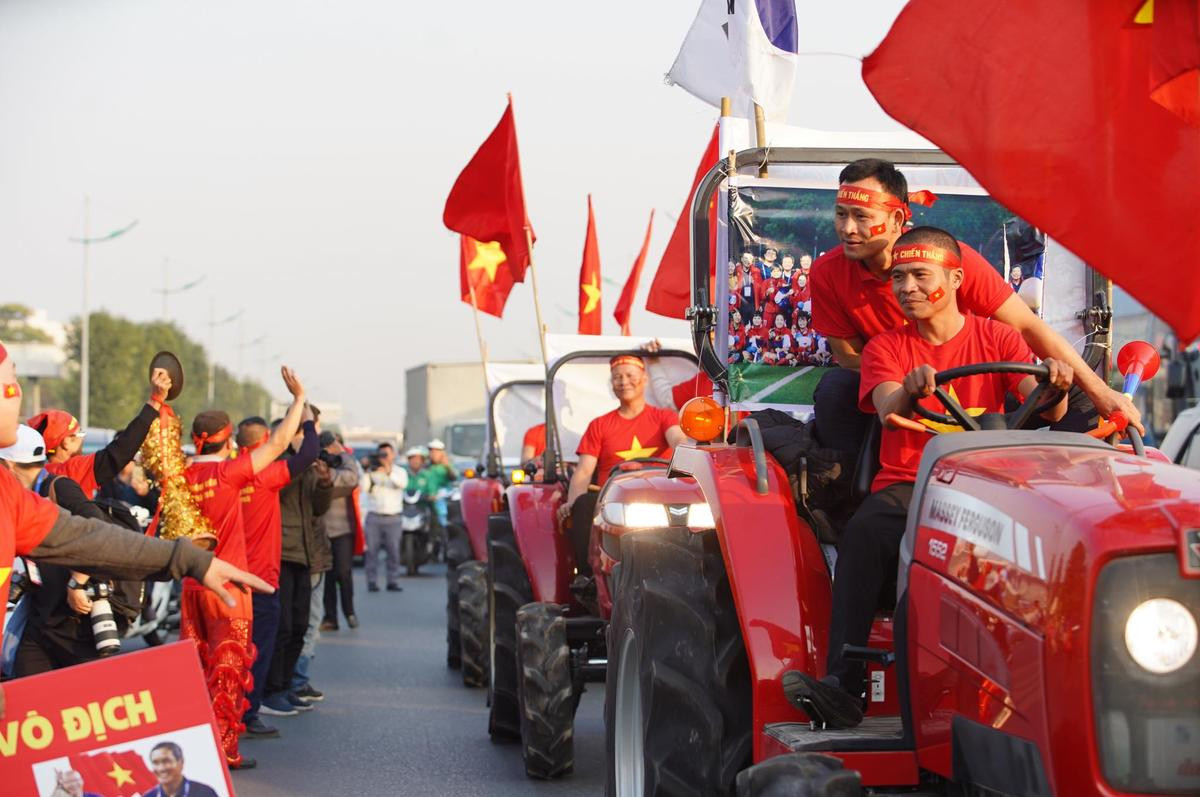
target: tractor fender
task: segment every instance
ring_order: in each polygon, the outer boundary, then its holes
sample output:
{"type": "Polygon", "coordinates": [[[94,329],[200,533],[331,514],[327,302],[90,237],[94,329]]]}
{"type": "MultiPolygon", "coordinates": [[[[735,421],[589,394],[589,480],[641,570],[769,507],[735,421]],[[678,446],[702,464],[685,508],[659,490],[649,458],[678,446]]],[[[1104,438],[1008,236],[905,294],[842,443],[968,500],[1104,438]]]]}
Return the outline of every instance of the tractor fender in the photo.
{"type": "Polygon", "coordinates": [[[670,473],[693,477],[711,508],[745,644],[752,682],[755,761],[763,759],[764,726],[771,723],[805,721],[804,715],[786,702],[781,683],[783,671],[793,669],[824,676],[831,607],[831,583],[816,536],[798,519],[786,474],[775,460],[767,455],[765,494],[756,489],[754,454],[750,448],[730,446],[685,446],[675,448],[670,473]]]}
{"type": "Polygon", "coordinates": [[[460,499],[461,511],[474,559],[487,562],[487,524],[489,515],[502,511],[503,487],[498,479],[481,477],[463,480],[461,488],[460,499]]]}
{"type": "Polygon", "coordinates": [[[516,543],[530,581],[534,601],[564,604],[574,603],[569,587],[574,574],[574,557],[570,540],[558,528],[556,513],[565,496],[565,490],[557,483],[529,483],[509,486],[506,493],[516,543]]]}

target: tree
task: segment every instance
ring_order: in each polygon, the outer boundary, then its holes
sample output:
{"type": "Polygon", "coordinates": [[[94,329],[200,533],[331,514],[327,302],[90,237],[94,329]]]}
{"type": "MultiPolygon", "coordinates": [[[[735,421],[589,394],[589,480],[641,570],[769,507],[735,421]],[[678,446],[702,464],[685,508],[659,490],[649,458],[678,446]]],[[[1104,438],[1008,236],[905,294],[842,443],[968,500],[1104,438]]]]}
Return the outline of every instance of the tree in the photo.
{"type": "Polygon", "coordinates": [[[0,341],[11,343],[53,343],[53,340],[45,331],[29,325],[29,319],[33,312],[31,308],[25,305],[14,303],[0,304],[0,341]]]}

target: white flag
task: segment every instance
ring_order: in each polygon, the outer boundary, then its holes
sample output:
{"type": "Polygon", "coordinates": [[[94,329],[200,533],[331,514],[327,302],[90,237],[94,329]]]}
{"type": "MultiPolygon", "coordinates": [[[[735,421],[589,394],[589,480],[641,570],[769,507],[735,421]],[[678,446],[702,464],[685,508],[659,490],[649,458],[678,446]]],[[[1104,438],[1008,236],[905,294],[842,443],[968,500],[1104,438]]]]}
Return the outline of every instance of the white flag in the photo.
{"type": "Polygon", "coordinates": [[[794,0],[702,0],[698,13],[668,74],[668,80],[718,108],[722,97],[731,97],[734,115],[752,119],[754,102],[762,107],[768,120],[782,122],[786,120],[795,77],[797,56],[797,24],[794,0]]]}

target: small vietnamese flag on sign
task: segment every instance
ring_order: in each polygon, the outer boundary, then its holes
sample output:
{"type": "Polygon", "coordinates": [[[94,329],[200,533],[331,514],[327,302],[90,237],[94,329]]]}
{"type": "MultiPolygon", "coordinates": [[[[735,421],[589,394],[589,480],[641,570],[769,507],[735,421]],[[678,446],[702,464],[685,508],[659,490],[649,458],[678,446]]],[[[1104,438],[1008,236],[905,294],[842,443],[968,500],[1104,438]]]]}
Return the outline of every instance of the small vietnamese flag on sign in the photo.
{"type": "Polygon", "coordinates": [[[630,326],[630,317],[634,299],[637,291],[648,248],[650,243],[654,216],[654,211],[652,210],[642,246],[638,254],[614,311],[614,317],[620,326],[621,334],[627,336],[631,335],[630,326]]]}
{"type": "Polygon", "coordinates": [[[588,194],[588,221],[580,273],[578,334],[584,335],[588,334],[597,335],[601,334],[602,319],[600,277],[600,262],[591,195],[588,194]]]}
{"type": "Polygon", "coordinates": [[[536,239],[526,212],[511,95],[508,105],[500,121],[460,174],[447,197],[443,215],[444,225],[451,230],[481,241],[493,241],[498,243],[506,257],[508,269],[514,282],[522,282],[531,258],[530,243],[536,239]]]}
{"type": "Polygon", "coordinates": [[[501,318],[505,305],[514,284],[511,272],[507,266],[505,254],[498,242],[481,243],[466,235],[460,235],[460,286],[462,301],[475,305],[479,311],[501,318]]]}
{"type": "Polygon", "coordinates": [[[130,797],[150,791],[157,785],[157,779],[147,767],[143,759],[134,751],[71,754],[69,758],[71,768],[79,773],[83,781],[83,794],[92,794],[104,797],[130,797]]]}

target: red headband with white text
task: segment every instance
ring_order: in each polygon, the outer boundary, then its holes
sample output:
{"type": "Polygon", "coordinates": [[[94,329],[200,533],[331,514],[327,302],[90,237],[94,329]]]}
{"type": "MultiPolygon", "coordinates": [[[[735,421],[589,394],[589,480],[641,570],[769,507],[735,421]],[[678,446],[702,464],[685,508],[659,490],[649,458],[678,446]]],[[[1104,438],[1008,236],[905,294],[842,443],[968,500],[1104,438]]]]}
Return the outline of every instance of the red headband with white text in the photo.
{"type": "MultiPolygon", "coordinates": [[[[902,210],[906,222],[913,218],[909,204],[916,204],[930,208],[939,198],[930,191],[926,190],[908,193],[906,202],[889,193],[876,191],[859,186],[844,184],[839,186],[836,204],[846,204],[885,211],[902,210]]],[[[885,224],[871,226],[868,231],[873,238],[886,230],[885,224]]]]}

